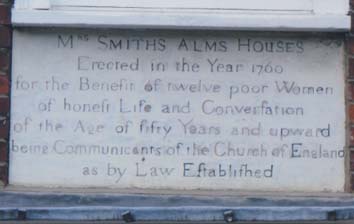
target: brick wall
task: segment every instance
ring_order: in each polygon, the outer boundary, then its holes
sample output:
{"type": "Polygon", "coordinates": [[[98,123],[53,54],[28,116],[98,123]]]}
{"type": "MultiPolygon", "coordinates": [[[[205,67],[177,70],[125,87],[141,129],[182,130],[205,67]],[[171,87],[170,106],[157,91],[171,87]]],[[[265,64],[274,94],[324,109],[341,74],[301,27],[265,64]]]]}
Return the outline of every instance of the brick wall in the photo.
{"type": "Polygon", "coordinates": [[[0,0],[0,186],[6,185],[8,181],[8,148],[9,126],[10,105],[9,92],[10,74],[11,52],[12,42],[11,38],[12,30],[10,24],[10,17],[12,2],[12,0],[0,0]]]}
{"type": "MultiPolygon", "coordinates": [[[[348,112],[349,130],[348,128],[350,138],[349,140],[350,160],[349,158],[350,165],[349,163],[350,171],[350,188],[354,193],[354,30],[352,29],[350,33],[347,36],[347,44],[348,64],[348,68],[349,72],[347,82],[348,89],[347,96],[348,112]]],[[[354,7],[354,0],[350,0],[350,5],[352,17],[352,26],[353,28],[354,20],[354,13],[353,15],[354,7]]]]}

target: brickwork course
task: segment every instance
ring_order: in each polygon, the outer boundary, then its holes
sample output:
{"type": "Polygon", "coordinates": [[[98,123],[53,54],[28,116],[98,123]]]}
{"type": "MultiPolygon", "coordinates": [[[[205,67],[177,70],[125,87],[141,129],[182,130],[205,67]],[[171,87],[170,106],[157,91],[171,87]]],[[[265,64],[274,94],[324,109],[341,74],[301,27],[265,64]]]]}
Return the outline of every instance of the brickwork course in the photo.
{"type": "Polygon", "coordinates": [[[348,66],[348,73],[347,82],[348,90],[347,94],[348,106],[348,117],[349,125],[348,123],[349,131],[349,143],[350,157],[349,161],[350,161],[349,167],[350,171],[351,187],[351,191],[354,192],[354,31],[353,27],[354,21],[354,0],[350,0],[350,12],[352,19],[351,31],[347,35],[347,44],[348,66]]]}
{"type": "Polygon", "coordinates": [[[10,92],[11,50],[12,44],[12,35],[11,18],[10,20],[11,14],[12,0],[0,0],[0,186],[5,186],[8,182],[8,149],[9,127],[10,105],[10,100],[9,96],[10,92]]]}

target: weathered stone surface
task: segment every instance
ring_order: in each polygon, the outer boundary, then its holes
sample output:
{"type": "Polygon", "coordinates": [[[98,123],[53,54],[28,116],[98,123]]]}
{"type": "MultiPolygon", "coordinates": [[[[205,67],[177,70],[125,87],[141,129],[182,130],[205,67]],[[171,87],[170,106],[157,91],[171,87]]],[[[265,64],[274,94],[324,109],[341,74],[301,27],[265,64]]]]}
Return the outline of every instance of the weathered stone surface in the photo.
{"type": "Polygon", "coordinates": [[[345,140],[344,53],[342,40],[281,36],[277,38],[245,33],[131,32],[86,31],[74,32],[61,30],[51,31],[15,31],[14,40],[15,45],[13,62],[10,161],[10,183],[16,185],[61,187],[82,187],[196,189],[216,189],[294,191],[344,191],[344,148],[345,140]]]}

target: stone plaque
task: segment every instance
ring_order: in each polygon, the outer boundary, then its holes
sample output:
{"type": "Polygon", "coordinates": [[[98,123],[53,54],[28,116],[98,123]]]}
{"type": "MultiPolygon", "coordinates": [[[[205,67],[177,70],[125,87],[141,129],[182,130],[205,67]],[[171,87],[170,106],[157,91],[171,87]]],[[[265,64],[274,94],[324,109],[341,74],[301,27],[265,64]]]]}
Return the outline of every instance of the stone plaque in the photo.
{"type": "Polygon", "coordinates": [[[69,30],[46,30],[15,30],[14,37],[10,155],[10,184],[22,186],[60,187],[92,187],[166,189],[253,190],[315,192],[323,191],[344,191],[345,177],[345,150],[344,53],[342,39],[322,37],[297,37],[293,35],[225,32],[69,30]]]}

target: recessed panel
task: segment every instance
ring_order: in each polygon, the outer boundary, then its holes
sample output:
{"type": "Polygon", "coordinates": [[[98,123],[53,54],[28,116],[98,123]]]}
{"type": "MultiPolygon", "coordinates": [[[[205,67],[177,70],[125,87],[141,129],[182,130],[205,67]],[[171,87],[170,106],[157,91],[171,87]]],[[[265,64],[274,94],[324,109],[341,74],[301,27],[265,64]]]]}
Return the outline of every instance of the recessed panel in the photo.
{"type": "Polygon", "coordinates": [[[10,153],[10,181],[11,185],[46,187],[82,187],[111,188],[236,190],[317,192],[326,191],[344,191],[345,177],[344,157],[345,135],[344,62],[343,40],[337,38],[296,36],[272,33],[272,36],[255,33],[220,32],[183,32],[161,31],[50,30],[28,29],[14,32],[10,153]]]}

